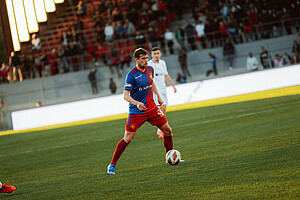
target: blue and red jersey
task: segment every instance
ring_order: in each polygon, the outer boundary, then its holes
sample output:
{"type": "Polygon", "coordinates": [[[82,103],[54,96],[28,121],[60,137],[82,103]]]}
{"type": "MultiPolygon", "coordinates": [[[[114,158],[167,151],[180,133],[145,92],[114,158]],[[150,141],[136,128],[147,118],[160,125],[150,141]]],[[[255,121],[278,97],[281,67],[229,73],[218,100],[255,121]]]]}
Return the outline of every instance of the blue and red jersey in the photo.
{"type": "Polygon", "coordinates": [[[157,107],[154,102],[153,97],[153,88],[152,88],[154,72],[153,68],[151,66],[147,66],[147,69],[143,72],[142,72],[135,67],[128,72],[125,82],[125,85],[124,90],[126,90],[130,91],[130,96],[135,100],[144,103],[147,109],[144,111],[139,110],[136,105],[129,103],[129,114],[142,114],[147,113],[153,110],[153,109],[157,109],[157,107]]]}

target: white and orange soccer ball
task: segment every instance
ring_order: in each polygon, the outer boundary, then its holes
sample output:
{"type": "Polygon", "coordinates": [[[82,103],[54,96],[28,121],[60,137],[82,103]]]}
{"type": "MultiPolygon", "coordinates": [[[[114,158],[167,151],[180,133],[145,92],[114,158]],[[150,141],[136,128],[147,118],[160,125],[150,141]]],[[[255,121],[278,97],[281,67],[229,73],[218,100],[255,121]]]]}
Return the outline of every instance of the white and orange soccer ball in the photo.
{"type": "Polygon", "coordinates": [[[171,165],[176,165],[181,162],[181,155],[179,151],[174,149],[170,150],[166,153],[166,162],[170,164],[171,165]]]}

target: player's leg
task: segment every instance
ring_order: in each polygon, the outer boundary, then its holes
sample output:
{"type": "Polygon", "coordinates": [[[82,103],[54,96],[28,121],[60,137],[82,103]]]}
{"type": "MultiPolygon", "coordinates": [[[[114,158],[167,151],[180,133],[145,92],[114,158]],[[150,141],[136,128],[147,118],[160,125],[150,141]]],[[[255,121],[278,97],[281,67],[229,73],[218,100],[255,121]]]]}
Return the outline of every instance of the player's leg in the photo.
{"type": "Polygon", "coordinates": [[[15,191],[17,189],[13,186],[8,186],[9,182],[8,184],[8,180],[5,184],[2,184],[0,181],[0,193],[11,193],[15,191]]]}
{"type": "Polygon", "coordinates": [[[115,174],[115,168],[118,160],[122,154],[125,150],[128,145],[132,140],[133,139],[138,128],[145,122],[146,118],[145,116],[133,115],[129,115],[128,119],[127,120],[124,136],[119,142],[116,147],[111,163],[108,165],[107,172],[110,176],[111,175],[115,174]]]}
{"type": "Polygon", "coordinates": [[[172,130],[168,123],[165,123],[164,125],[160,127],[160,129],[163,133],[164,134],[163,137],[163,144],[165,148],[166,153],[170,150],[174,149],[173,148],[173,139],[172,130]]]}
{"type": "MultiPolygon", "coordinates": [[[[166,115],[168,102],[167,94],[166,93],[164,94],[161,95],[162,100],[163,98],[164,104],[159,107],[159,108],[164,115],[166,115]]],[[[163,138],[163,134],[164,135],[162,130],[158,129],[157,132],[157,134],[159,138],[163,138]]]]}
{"type": "Polygon", "coordinates": [[[136,132],[131,132],[125,131],[123,139],[121,139],[117,145],[113,155],[113,157],[111,163],[108,165],[107,172],[110,176],[111,175],[115,174],[115,169],[117,162],[125,150],[128,145],[132,140],[134,137],[136,132]]]}

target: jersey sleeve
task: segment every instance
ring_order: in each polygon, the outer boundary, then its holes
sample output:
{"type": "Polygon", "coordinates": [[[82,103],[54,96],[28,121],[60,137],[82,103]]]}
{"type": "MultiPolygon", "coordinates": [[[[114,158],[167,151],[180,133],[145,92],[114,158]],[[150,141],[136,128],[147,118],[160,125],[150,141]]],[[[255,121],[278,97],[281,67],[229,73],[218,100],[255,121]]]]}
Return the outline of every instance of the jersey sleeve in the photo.
{"type": "Polygon", "coordinates": [[[125,83],[124,90],[132,91],[133,87],[134,79],[133,75],[129,73],[126,78],[125,83]]]}
{"type": "Polygon", "coordinates": [[[163,73],[164,77],[166,75],[168,75],[168,73],[166,63],[167,62],[163,61],[163,66],[162,64],[163,69],[163,73]]]}

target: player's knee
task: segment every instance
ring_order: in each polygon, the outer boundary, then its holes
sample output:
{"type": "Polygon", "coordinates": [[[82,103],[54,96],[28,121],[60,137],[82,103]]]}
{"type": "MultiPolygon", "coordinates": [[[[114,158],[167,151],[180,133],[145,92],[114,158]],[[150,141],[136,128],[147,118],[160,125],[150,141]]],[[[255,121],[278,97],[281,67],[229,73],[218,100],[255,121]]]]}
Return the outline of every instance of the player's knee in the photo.
{"type": "Polygon", "coordinates": [[[125,132],[124,138],[123,138],[126,143],[130,143],[134,137],[135,135],[135,133],[131,132],[125,132]]]}
{"type": "Polygon", "coordinates": [[[164,135],[167,136],[171,136],[172,135],[172,131],[171,127],[169,127],[164,130],[164,135]]]}

